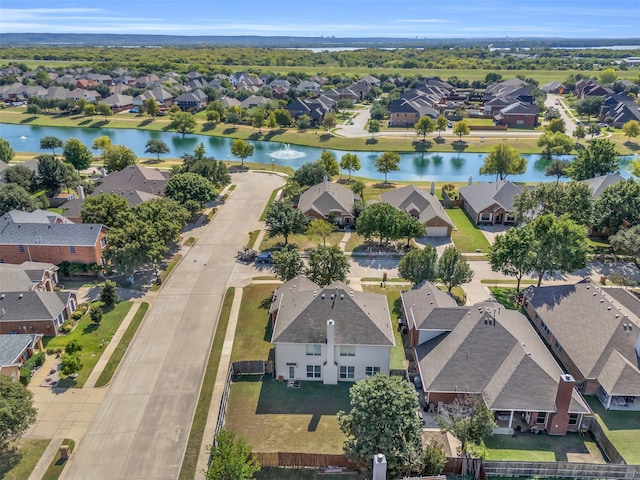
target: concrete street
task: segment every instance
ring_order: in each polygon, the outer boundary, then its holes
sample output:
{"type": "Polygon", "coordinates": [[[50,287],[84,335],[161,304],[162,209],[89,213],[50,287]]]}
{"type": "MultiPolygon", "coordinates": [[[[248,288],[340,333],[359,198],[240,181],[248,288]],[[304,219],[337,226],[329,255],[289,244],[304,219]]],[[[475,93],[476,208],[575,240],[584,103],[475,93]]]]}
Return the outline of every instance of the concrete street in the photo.
{"type": "Polygon", "coordinates": [[[222,300],[230,276],[236,265],[234,255],[247,242],[247,233],[254,229],[263,208],[273,189],[284,183],[280,176],[252,173],[234,174],[233,182],[238,185],[211,223],[197,232],[198,238],[160,291],[122,362],[103,402],[63,475],[64,479],[174,479],[178,476],[222,300]]]}

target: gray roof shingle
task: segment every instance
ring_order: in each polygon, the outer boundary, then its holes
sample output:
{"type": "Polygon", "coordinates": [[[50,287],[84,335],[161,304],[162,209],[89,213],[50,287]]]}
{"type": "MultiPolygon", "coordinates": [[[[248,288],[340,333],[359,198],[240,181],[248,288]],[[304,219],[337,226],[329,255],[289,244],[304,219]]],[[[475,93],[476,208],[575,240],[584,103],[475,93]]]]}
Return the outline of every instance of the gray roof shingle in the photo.
{"type": "Polygon", "coordinates": [[[380,200],[390,204],[398,209],[413,215],[417,214],[421,223],[426,223],[436,218],[440,219],[452,227],[453,224],[440,202],[436,197],[413,185],[408,185],[404,187],[386,192],[380,195],[380,200]],[[411,212],[415,208],[418,212],[411,212]]]}
{"type": "Polygon", "coordinates": [[[304,213],[311,211],[316,212],[323,216],[327,216],[333,211],[339,211],[345,215],[350,215],[352,211],[354,203],[354,195],[351,190],[339,184],[327,182],[324,182],[313,186],[301,194],[298,204],[298,209],[304,213]]]}
{"type": "Polygon", "coordinates": [[[36,336],[31,334],[4,334],[0,336],[0,367],[15,364],[18,358],[26,349],[32,345],[36,336]]]}
{"type": "Polygon", "coordinates": [[[460,188],[460,193],[476,212],[481,211],[496,203],[507,211],[512,211],[514,207],[513,202],[516,195],[521,192],[522,188],[507,180],[495,182],[480,182],[460,188]]]}

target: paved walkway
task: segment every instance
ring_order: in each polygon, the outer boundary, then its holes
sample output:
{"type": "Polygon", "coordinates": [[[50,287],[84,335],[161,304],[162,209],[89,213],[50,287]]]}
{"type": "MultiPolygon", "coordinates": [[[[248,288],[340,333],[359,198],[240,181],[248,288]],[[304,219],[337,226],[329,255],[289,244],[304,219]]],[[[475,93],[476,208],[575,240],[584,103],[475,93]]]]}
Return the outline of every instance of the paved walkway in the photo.
{"type": "Polygon", "coordinates": [[[339,244],[339,249],[340,247],[341,251],[346,252],[346,246],[351,237],[352,233],[349,229],[347,232],[346,230],[339,244]]]}

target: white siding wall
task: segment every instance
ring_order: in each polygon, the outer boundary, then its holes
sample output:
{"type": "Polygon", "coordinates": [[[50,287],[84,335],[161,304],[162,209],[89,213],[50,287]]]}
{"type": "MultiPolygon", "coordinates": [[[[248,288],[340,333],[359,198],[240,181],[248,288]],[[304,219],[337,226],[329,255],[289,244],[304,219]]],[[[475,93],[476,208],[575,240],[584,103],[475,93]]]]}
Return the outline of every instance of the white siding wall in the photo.
{"type": "Polygon", "coordinates": [[[418,346],[446,332],[448,331],[446,330],[419,330],[418,342],[418,346]]]}

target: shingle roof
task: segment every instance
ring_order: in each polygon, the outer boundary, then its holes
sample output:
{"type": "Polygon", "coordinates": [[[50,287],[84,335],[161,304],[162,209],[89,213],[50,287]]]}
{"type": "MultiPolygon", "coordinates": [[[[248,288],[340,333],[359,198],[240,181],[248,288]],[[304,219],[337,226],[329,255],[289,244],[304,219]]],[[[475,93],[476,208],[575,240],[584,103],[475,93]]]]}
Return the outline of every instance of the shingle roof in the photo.
{"type": "Polygon", "coordinates": [[[15,364],[18,358],[27,348],[31,346],[36,336],[31,334],[4,334],[0,336],[0,367],[15,364]]]}
{"type": "Polygon", "coordinates": [[[399,209],[413,215],[412,209],[416,207],[420,222],[424,224],[436,218],[440,219],[452,227],[453,224],[440,202],[436,197],[413,185],[409,185],[398,189],[394,189],[380,195],[380,200],[390,204],[399,209]]]}
{"type": "Polygon", "coordinates": [[[507,211],[512,211],[514,207],[513,205],[514,197],[523,189],[507,180],[495,182],[480,182],[460,188],[460,193],[473,209],[474,211],[478,212],[487,208],[496,203],[507,211]]]}
{"type": "Polygon", "coordinates": [[[73,292],[25,291],[21,292],[7,292],[0,295],[0,306],[2,309],[1,321],[53,320],[65,309],[73,292]]]}
{"type": "Polygon", "coordinates": [[[34,223],[45,224],[66,223],[70,223],[65,217],[56,213],[38,209],[31,212],[27,212],[20,210],[12,210],[6,213],[0,220],[0,224],[9,223],[34,223]]]}
{"type": "Polygon", "coordinates": [[[278,311],[272,338],[272,343],[324,343],[326,339],[326,322],[330,319],[335,320],[335,343],[340,345],[366,345],[393,346],[395,342],[386,297],[378,294],[354,291],[342,282],[335,282],[324,289],[304,277],[299,276],[279,287],[274,294],[272,309],[278,311]]]}
{"type": "Polygon", "coordinates": [[[39,282],[43,279],[45,270],[53,268],[58,269],[53,264],[36,262],[24,262],[20,265],[10,264],[0,264],[0,291],[7,292],[23,291],[30,290],[39,282]]]}
{"type": "Polygon", "coordinates": [[[336,183],[324,182],[311,187],[303,193],[300,197],[298,205],[298,209],[304,213],[312,211],[325,216],[329,215],[333,211],[339,211],[345,214],[351,214],[354,202],[354,193],[349,189],[336,183]]]}
{"type": "Polygon", "coordinates": [[[588,185],[592,192],[592,198],[595,199],[599,198],[605,188],[609,186],[617,183],[624,180],[622,176],[618,174],[610,174],[584,180],[582,182],[588,185]]]}
{"type": "Polygon", "coordinates": [[[99,224],[49,224],[8,223],[1,228],[0,233],[0,244],[5,245],[31,245],[35,244],[61,246],[94,246],[97,244],[99,235],[104,226],[99,224]]]}
{"type": "Polygon", "coordinates": [[[117,172],[113,172],[107,175],[95,189],[93,196],[104,192],[109,193],[119,191],[130,191],[135,190],[153,194],[155,195],[162,194],[171,174],[154,169],[134,165],[117,172]]]}

